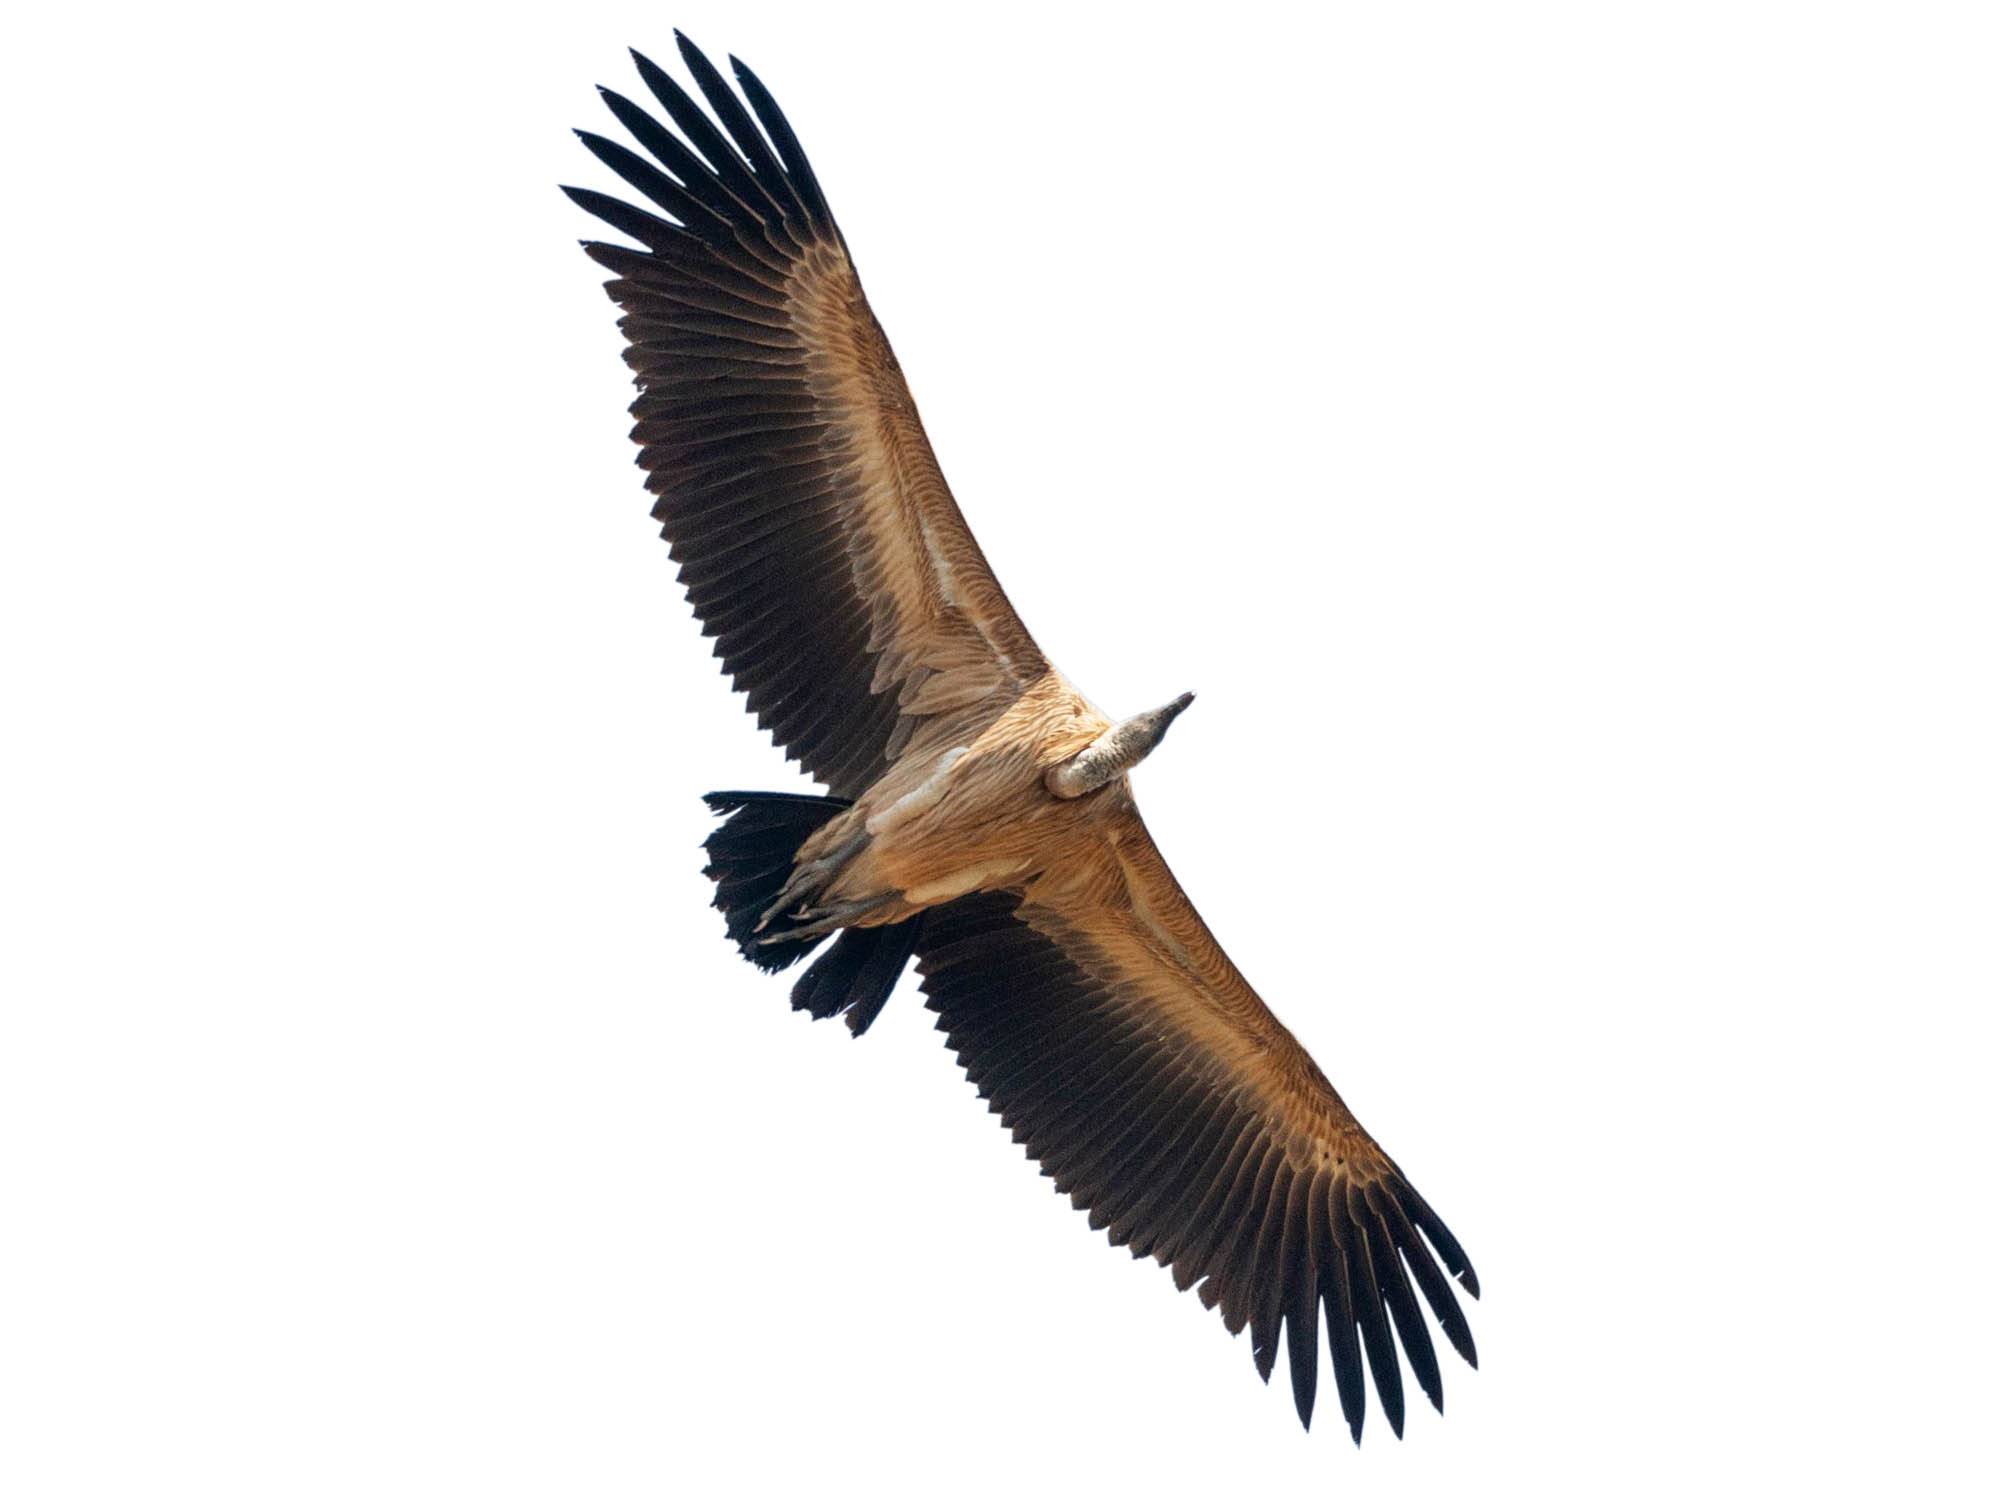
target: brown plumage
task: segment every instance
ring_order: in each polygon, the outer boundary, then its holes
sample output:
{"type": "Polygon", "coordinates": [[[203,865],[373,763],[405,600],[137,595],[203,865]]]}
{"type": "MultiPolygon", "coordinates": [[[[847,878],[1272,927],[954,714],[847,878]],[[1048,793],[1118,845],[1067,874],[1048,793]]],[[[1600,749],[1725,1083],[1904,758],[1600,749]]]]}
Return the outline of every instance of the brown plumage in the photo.
{"type": "Polygon", "coordinates": [[[1188,699],[1113,725],[1047,661],[1011,607],[954,503],[811,168],[767,90],[737,62],[741,98],[683,37],[679,49],[714,117],[643,56],[640,74],[679,134],[609,90],[609,107],[654,160],[585,132],[588,147],[668,218],[583,189],[570,196],[645,248],[585,244],[608,270],[641,394],[632,408],[649,488],[693,607],[758,720],[833,796],[717,792],[708,800],[729,818],[708,841],[717,902],[746,957],[778,970],[832,939],[793,990],[793,1004],[866,1031],[913,953],[929,1004],[982,1098],[1112,1242],[1156,1259],[1251,1339],[1257,1369],[1268,1379],[1284,1330],[1297,1409],[1310,1424],[1323,1316],[1341,1408],[1357,1441],[1365,1412],[1364,1362],[1392,1428],[1403,1427],[1397,1341],[1421,1389],[1441,1408],[1439,1369],[1419,1299],[1468,1362],[1476,1357],[1451,1279],[1476,1296],[1477,1280],[1457,1241],[1347,1109],[1309,1056],[1243,980],[1179,887],[1140,820],[1126,772],[1155,745],[1188,699]]]}

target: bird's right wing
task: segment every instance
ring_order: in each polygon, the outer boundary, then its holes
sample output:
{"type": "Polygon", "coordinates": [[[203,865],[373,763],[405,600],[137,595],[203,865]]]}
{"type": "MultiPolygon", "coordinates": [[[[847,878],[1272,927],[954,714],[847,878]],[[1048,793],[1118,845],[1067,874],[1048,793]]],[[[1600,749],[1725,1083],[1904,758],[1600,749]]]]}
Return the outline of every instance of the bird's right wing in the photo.
{"type": "Polygon", "coordinates": [[[1117,1243],[1172,1267],[1176,1283],[1221,1310],[1231,1333],[1250,1326],[1257,1369],[1268,1379],[1285,1326],[1295,1401],[1307,1425],[1314,1405],[1322,1314],[1343,1412],[1358,1442],[1365,1410],[1362,1351],[1389,1424],[1400,1435],[1404,1408],[1396,1341],[1423,1391],[1441,1409],[1441,1378],[1418,1292],[1455,1349],[1475,1364],[1472,1337],[1444,1269],[1475,1297],[1478,1281],[1457,1240],[1345,1106],[1311,1058],[1243,980],[1175,881],[1133,807],[1105,840],[1020,893],[978,895],[926,913],[917,951],[927,1001],[974,1084],[1050,1177],[1117,1243]]]}
{"type": "Polygon", "coordinates": [[[618,276],[606,288],[619,307],[641,395],[631,409],[656,508],[689,596],[730,676],[776,741],[838,795],[855,798],[910,744],[966,743],[1048,668],[999,586],[944,482],[895,357],[876,322],[813,172],[777,105],[753,73],[732,59],[745,104],[684,36],[679,49],[715,118],[658,67],[638,57],[639,72],[680,133],[608,89],[606,103],[653,159],[586,132],[585,145],[669,218],[585,189],[567,189],[575,201],[646,248],[587,243],[587,253],[618,276]]]}

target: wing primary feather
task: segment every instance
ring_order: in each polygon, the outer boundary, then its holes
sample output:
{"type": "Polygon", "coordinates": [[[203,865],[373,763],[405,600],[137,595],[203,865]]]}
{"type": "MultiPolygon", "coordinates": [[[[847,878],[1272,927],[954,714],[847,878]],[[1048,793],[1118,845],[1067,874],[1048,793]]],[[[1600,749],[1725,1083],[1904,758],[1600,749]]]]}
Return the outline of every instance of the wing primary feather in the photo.
{"type": "Polygon", "coordinates": [[[837,236],[838,230],[814,172],[788,121],[772,96],[754,72],[732,55],[729,61],[745,95],[775,147],[812,223],[822,232],[837,236]]]}
{"type": "Polygon", "coordinates": [[[1477,1368],[1477,1354],[1469,1325],[1451,1289],[1451,1281],[1442,1271],[1404,1212],[1402,1205],[1394,1192],[1377,1186],[1369,1189],[1370,1200],[1376,1200],[1377,1211],[1389,1218],[1404,1260],[1451,1345],[1470,1366],[1477,1368]]]}
{"type": "Polygon", "coordinates": [[[1410,1219],[1418,1225],[1446,1267],[1475,1300],[1479,1295],[1478,1280],[1466,1254],[1455,1237],[1430,1206],[1396,1167],[1396,1194],[1410,1219]]]}
{"type": "MultiPolygon", "coordinates": [[[[1376,1283],[1380,1287],[1401,1346],[1402,1353],[1421,1388],[1436,1410],[1443,1411],[1442,1380],[1428,1327],[1419,1310],[1405,1274],[1390,1223],[1378,1210],[1369,1234],[1372,1267],[1376,1283]]],[[[1365,1194],[1372,1206],[1373,1189],[1365,1194]]]]}
{"type": "Polygon", "coordinates": [[[1294,1401],[1301,1423],[1309,1430],[1315,1403],[1319,1364],[1320,1284],[1318,1262],[1319,1239],[1324,1226],[1322,1182],[1316,1174],[1303,1171],[1295,1181],[1288,1234],[1296,1255],[1287,1280],[1285,1322],[1294,1401]]]}
{"type": "Polygon", "coordinates": [[[1379,1286],[1374,1275],[1366,1220],[1349,1182],[1341,1194],[1345,1212],[1344,1229],[1347,1236],[1346,1259],[1350,1272],[1355,1311],[1375,1388],[1386,1420],[1399,1440],[1403,1433],[1404,1407],[1399,1361],[1379,1286]]]}
{"type": "Polygon", "coordinates": [[[1343,1194],[1338,1183],[1326,1183],[1322,1193],[1322,1206],[1327,1215],[1328,1241],[1333,1250],[1321,1270],[1322,1293],[1337,1391],[1355,1445],[1361,1443],[1366,1411],[1365,1383],[1354,1302],[1354,1291],[1341,1223],[1344,1216],[1343,1194]]]}
{"type": "Polygon", "coordinates": [[[621,178],[696,234],[693,225],[726,223],[709,207],[660,169],[620,144],[586,130],[574,131],[587,149],[621,178]]]}
{"type": "Polygon", "coordinates": [[[791,197],[784,171],[759,129],[719,71],[683,33],[674,33],[681,55],[715,115],[734,142],[774,206],[782,210],[791,205],[803,213],[803,204],[788,205],[776,200],[778,192],[791,197]]]}
{"type": "Polygon", "coordinates": [[[706,162],[637,104],[619,92],[599,86],[600,96],[615,117],[669,171],[673,173],[689,193],[701,201],[714,218],[729,222],[749,211],[748,206],[735,196],[706,162]]]}
{"type": "Polygon", "coordinates": [[[631,55],[643,81],[694,149],[699,152],[712,172],[729,188],[756,222],[761,224],[767,214],[779,214],[778,207],[716,126],[678,83],[649,58],[634,50],[631,55]]]}
{"type": "Polygon", "coordinates": [[[561,190],[585,211],[645,244],[655,251],[668,250],[690,234],[685,228],[621,201],[590,189],[565,186],[561,190]]]}

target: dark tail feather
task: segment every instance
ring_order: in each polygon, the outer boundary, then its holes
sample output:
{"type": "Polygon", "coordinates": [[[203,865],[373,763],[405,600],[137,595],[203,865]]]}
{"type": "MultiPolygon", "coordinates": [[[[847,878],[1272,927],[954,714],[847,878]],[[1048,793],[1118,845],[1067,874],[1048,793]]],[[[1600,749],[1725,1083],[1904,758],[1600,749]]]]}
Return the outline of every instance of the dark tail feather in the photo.
{"type": "Polygon", "coordinates": [[[816,939],[764,944],[757,939],[796,924],[784,915],[776,916],[761,934],[755,925],[789,877],[797,850],[812,833],[851,804],[842,799],[781,793],[715,792],[703,797],[709,808],[728,817],[703,843],[710,861],[704,872],[717,883],[714,905],[725,914],[728,935],[747,959],[766,971],[777,972],[796,963],[817,945],[816,939]]]}
{"type": "Polygon", "coordinates": [[[844,929],[832,948],[818,959],[792,989],[791,1007],[809,1011],[816,1020],[844,1012],[849,1030],[857,1037],[865,1032],[883,1008],[915,947],[922,920],[921,916],[888,926],[844,929]]]}
{"type": "MultiPolygon", "coordinates": [[[[789,878],[798,849],[809,836],[852,803],[838,798],[780,793],[716,792],[703,797],[709,808],[728,818],[704,843],[710,861],[705,871],[717,885],[714,905],[725,914],[728,934],[747,960],[772,973],[791,966],[817,947],[822,937],[763,944],[758,939],[797,924],[787,914],[776,915],[762,933],[755,925],[789,878]]],[[[921,923],[921,916],[890,926],[845,928],[833,945],[817,959],[793,988],[792,1005],[819,1019],[842,1013],[855,1036],[865,1032],[880,1012],[913,951],[921,923]]]]}

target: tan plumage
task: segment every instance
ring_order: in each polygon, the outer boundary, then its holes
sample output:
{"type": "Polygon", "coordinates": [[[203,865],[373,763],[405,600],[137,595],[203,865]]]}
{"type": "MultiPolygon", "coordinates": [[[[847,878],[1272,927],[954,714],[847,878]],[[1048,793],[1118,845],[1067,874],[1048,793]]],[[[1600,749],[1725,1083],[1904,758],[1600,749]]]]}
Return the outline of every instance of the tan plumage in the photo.
{"type": "Polygon", "coordinates": [[[585,246],[608,269],[641,393],[632,409],[656,510],[703,628],[763,726],[833,797],[718,792],[709,801],[730,818],[709,841],[718,904],[748,958],[782,968],[837,933],[794,990],[794,1005],[867,1029],[913,952],[929,1004],[974,1083],[1057,1184],[1136,1255],[1153,1255],[1251,1340],[1265,1378],[1285,1328],[1298,1412],[1310,1423],[1322,1307],[1341,1405],[1357,1440],[1364,1415],[1363,1356],[1392,1427],[1403,1424],[1397,1339],[1419,1384],[1441,1408],[1441,1382],[1418,1295],[1463,1357],[1476,1358],[1449,1279],[1477,1294],[1463,1251],[1224,954],[1174,879],[1140,820],[1126,771],[1155,745],[1186,700],[1115,726],[1061,678],[1016,616],[955,505],[809,165],[767,91],[738,63],[735,75],[756,117],[684,37],[680,50],[715,118],[643,57],[638,68],[680,136],[614,93],[606,101],[659,165],[588,133],[585,144],[671,219],[577,188],[578,203],[647,247],[585,246]]]}

